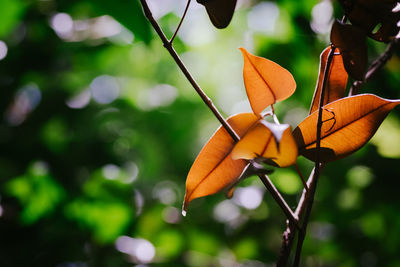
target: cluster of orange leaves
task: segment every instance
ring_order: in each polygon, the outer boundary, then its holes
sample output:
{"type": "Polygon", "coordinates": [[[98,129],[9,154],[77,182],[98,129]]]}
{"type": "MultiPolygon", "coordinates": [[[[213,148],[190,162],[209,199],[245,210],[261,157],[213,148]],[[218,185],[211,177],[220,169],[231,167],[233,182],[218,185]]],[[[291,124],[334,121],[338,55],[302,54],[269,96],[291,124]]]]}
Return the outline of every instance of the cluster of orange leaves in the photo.
{"type": "Polygon", "coordinates": [[[316,162],[317,124],[320,98],[323,80],[327,78],[322,110],[322,122],[319,155],[319,161],[323,163],[343,158],[359,149],[368,142],[389,112],[400,103],[400,100],[387,100],[371,94],[364,94],[345,97],[348,75],[344,65],[342,54],[339,49],[335,49],[333,59],[327,77],[323,77],[331,47],[327,47],[321,54],[319,75],[309,115],[293,131],[289,125],[271,123],[264,120],[263,110],[279,101],[285,100],[293,94],[296,88],[296,83],[290,72],[272,61],[253,55],[241,48],[244,59],[243,75],[246,91],[253,113],[242,113],[231,116],[227,122],[240,138],[238,142],[234,140],[224,127],[220,127],[201,150],[190,170],[186,182],[186,192],[183,207],[184,211],[193,199],[231,189],[238,181],[246,167],[254,160],[262,161],[267,164],[282,168],[295,164],[299,154],[311,160],[316,162]]]}

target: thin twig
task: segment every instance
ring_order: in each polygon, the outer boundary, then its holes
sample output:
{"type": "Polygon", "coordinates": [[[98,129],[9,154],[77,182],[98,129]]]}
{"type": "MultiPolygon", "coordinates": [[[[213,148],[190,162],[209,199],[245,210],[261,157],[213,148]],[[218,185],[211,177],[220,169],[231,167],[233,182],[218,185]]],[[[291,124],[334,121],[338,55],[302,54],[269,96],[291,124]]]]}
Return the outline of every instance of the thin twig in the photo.
{"type": "MultiPolygon", "coordinates": [[[[279,257],[277,261],[277,267],[283,266],[287,266],[287,262],[288,262],[294,238],[298,230],[288,221],[287,223],[287,227],[283,234],[283,238],[279,257]]],[[[299,219],[303,213],[306,206],[308,192],[304,189],[295,211],[295,214],[299,219]]],[[[310,188],[311,184],[315,183],[315,174],[314,176],[315,167],[311,172],[307,182],[307,187],[310,188]]]]}
{"type": "Polygon", "coordinates": [[[204,102],[214,114],[219,121],[231,136],[236,143],[240,139],[239,137],[217,109],[210,98],[207,96],[194,79],[175,50],[172,45],[168,40],[164,33],[154,18],[151,11],[148,6],[146,0],[140,0],[145,14],[147,18],[159,36],[162,41],[164,46],[168,51],[182,71],[185,76],[199,95],[204,102]]]}
{"type": "Polygon", "coordinates": [[[358,94],[359,91],[362,86],[366,83],[383,67],[392,56],[395,49],[396,47],[397,49],[400,44],[400,38],[394,38],[388,45],[384,53],[381,55],[375,60],[372,63],[369,67],[367,71],[363,80],[354,82],[351,87],[349,92],[349,96],[358,94]]]}
{"type": "Polygon", "coordinates": [[[287,217],[293,225],[299,228],[298,221],[298,216],[293,213],[293,212],[271,181],[267,175],[259,175],[260,180],[262,181],[264,185],[270,193],[271,195],[281,208],[287,217]]]}
{"type": "MultiPolygon", "coordinates": [[[[385,52],[378,58],[372,63],[367,72],[363,81],[355,81],[350,89],[349,96],[356,94],[363,84],[370,80],[375,74],[378,71],[383,67],[392,56],[395,48],[400,45],[400,39],[398,38],[392,41],[388,46],[385,52]]],[[[281,245],[280,256],[277,262],[277,266],[286,266],[289,258],[293,241],[297,231],[293,226],[293,225],[288,222],[287,227],[283,234],[282,247],[281,245]]],[[[304,189],[301,197],[296,208],[295,213],[299,219],[303,217],[302,215],[304,212],[306,207],[311,210],[308,200],[307,191],[304,189]]],[[[307,182],[309,188],[313,185],[317,183],[316,180],[317,180],[323,166],[319,164],[319,168],[314,167],[307,182]]],[[[303,225],[305,225],[304,222],[308,221],[310,213],[305,215],[303,225]]],[[[342,18],[342,22],[345,22],[347,18],[345,16],[342,18]]],[[[322,93],[321,92],[320,100],[323,99],[322,93]]],[[[315,192],[309,195],[314,196],[315,192]]],[[[300,258],[300,249],[298,252],[300,258]]],[[[302,233],[305,235],[305,232],[302,233]]]]}
{"type": "Polygon", "coordinates": [[[173,41],[177,34],[182,24],[187,12],[190,5],[191,0],[188,0],[188,1],[183,14],[179,24],[178,24],[177,28],[175,32],[169,41],[169,42],[172,46],[173,41]]]}
{"type": "Polygon", "coordinates": [[[299,266],[302,247],[304,240],[311,212],[318,180],[320,173],[321,169],[320,156],[321,138],[322,118],[323,106],[324,96],[329,74],[330,69],[334,54],[335,48],[332,44],[331,49],[328,56],[326,68],[324,74],[320,97],[318,114],[316,140],[316,154],[314,172],[313,176],[314,182],[310,186],[310,188],[306,203],[306,208],[303,222],[298,238],[296,251],[294,263],[294,266],[299,266]]]}
{"type": "Polygon", "coordinates": [[[305,190],[308,191],[308,187],[307,183],[304,178],[298,165],[297,162],[296,162],[294,166],[295,166],[296,171],[298,174],[303,184],[305,190]]]}
{"type": "MultiPolygon", "coordinates": [[[[144,11],[145,15],[159,36],[162,41],[165,48],[166,48],[188,80],[204,102],[206,104],[233,139],[236,143],[241,139],[221,114],[215,106],[209,97],[207,96],[194,79],[173,47],[171,42],[167,38],[161,28],[157,22],[154,18],[151,11],[148,6],[146,0],[140,0],[142,6],[144,11]]],[[[260,175],[259,177],[277,203],[282,209],[285,214],[292,224],[298,226],[298,219],[278,191],[266,175],[260,175]]]]}

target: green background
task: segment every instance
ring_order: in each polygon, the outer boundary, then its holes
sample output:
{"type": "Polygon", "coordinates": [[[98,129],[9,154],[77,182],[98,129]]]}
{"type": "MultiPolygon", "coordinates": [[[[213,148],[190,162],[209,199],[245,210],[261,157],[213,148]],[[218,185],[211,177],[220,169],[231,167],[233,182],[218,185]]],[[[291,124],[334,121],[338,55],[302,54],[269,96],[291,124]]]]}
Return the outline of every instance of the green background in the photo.
{"type": "MultiPolygon", "coordinates": [[[[271,266],[277,257],[285,224],[285,217],[258,179],[253,177],[241,182],[237,197],[227,201],[222,193],[195,200],[191,203],[186,218],[180,215],[187,173],[198,152],[218,126],[218,122],[196,94],[177,67],[145,19],[138,1],[0,0],[0,40],[7,46],[7,53],[0,64],[0,266],[145,266],[271,266]],[[249,208],[241,197],[250,195],[255,204],[249,208]]],[[[280,120],[295,126],[307,115],[318,72],[319,54],[329,43],[329,31],[333,18],[340,18],[343,12],[335,1],[282,1],[241,1],[229,27],[223,30],[213,28],[202,5],[193,2],[174,45],[195,78],[225,116],[250,110],[244,90],[240,47],[279,63],[292,73],[297,83],[297,90],[293,96],[275,107],[280,120]]],[[[304,266],[400,266],[400,205],[399,190],[400,126],[399,109],[394,109],[370,143],[350,157],[327,165],[320,179],[302,258],[304,266]]],[[[397,51],[386,67],[362,90],[390,99],[399,99],[400,59],[397,51]]],[[[149,0],[158,21],[169,37],[174,32],[186,3],[180,0],[149,0]]],[[[293,167],[276,171],[270,176],[291,206],[295,206],[301,192],[301,185],[293,167]]],[[[386,45],[368,40],[370,62],[383,52],[386,45]]],[[[300,156],[299,164],[306,177],[313,164],[300,156]]]]}

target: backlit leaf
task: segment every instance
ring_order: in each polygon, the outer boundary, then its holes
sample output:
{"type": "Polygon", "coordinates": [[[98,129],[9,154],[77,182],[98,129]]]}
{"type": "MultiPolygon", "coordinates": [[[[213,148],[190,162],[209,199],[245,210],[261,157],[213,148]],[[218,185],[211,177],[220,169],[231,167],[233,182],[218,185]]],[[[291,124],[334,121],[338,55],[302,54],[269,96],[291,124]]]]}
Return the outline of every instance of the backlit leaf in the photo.
{"type": "Polygon", "coordinates": [[[290,72],[279,65],[267,59],[250,54],[246,49],[240,48],[244,58],[244,66],[243,70],[244,82],[249,100],[254,113],[259,114],[268,106],[282,100],[286,99],[293,94],[296,88],[296,84],[294,79],[290,72]]]}
{"type": "Polygon", "coordinates": [[[197,2],[205,6],[206,9],[208,14],[211,21],[215,27],[220,29],[225,28],[228,26],[233,16],[237,0],[197,0],[197,2]]]}
{"type": "Polygon", "coordinates": [[[367,51],[366,36],[364,32],[360,29],[352,25],[342,23],[336,20],[333,24],[331,32],[331,40],[334,45],[339,49],[343,57],[344,66],[348,73],[354,78],[358,80],[363,80],[365,72],[367,65],[367,51]]]}
{"type": "MultiPolygon", "coordinates": [[[[362,147],[374,134],[386,116],[394,107],[400,103],[400,100],[387,100],[371,94],[364,94],[343,98],[328,104],[323,107],[322,118],[321,140],[320,161],[325,162],[336,160],[344,157],[354,152],[362,147]]],[[[293,133],[301,154],[311,160],[315,161],[316,157],[316,139],[318,110],[310,115],[296,127],[293,133]]]]}
{"type": "MultiPolygon", "coordinates": [[[[189,203],[189,202],[196,198],[216,193],[234,183],[248,163],[244,160],[234,160],[231,155],[235,142],[225,129],[221,126],[210,139],[200,152],[192,166],[187,177],[186,184],[186,191],[184,203],[184,211],[189,203]]],[[[255,124],[259,118],[251,113],[242,113],[230,117],[227,121],[239,136],[243,136],[251,126],[255,124]]]]}
{"type": "Polygon", "coordinates": [[[298,151],[296,143],[292,135],[291,127],[286,124],[277,125],[263,121],[259,121],[256,125],[255,124],[235,146],[232,152],[233,159],[245,159],[249,160],[261,157],[267,160],[266,163],[281,167],[286,167],[292,165],[296,162],[298,151]]]}
{"type": "MultiPolygon", "coordinates": [[[[348,75],[344,67],[342,55],[336,50],[331,63],[330,69],[328,73],[327,82],[324,95],[323,105],[344,97],[348,78],[348,75]]],[[[321,53],[320,58],[320,65],[317,83],[312,102],[310,110],[310,114],[318,109],[319,105],[320,95],[326,67],[327,63],[327,59],[329,54],[331,50],[330,46],[321,53]]]]}

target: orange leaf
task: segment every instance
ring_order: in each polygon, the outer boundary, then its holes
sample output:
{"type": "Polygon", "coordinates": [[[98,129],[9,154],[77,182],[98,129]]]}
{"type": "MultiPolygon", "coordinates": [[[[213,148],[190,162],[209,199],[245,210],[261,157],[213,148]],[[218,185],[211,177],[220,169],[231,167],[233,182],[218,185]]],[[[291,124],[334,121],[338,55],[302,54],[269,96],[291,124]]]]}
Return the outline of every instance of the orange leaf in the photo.
{"type": "Polygon", "coordinates": [[[286,124],[278,125],[266,122],[267,121],[260,121],[250,129],[246,134],[235,146],[232,152],[233,159],[245,159],[250,160],[259,157],[265,158],[273,164],[282,167],[286,167],[292,165],[296,162],[298,151],[296,143],[292,135],[291,127],[286,124]]]}
{"type": "MultiPolygon", "coordinates": [[[[186,184],[186,191],[183,209],[186,210],[187,206],[193,199],[216,193],[234,183],[248,163],[244,160],[234,160],[231,156],[231,152],[234,146],[235,142],[225,129],[221,126],[210,139],[200,152],[192,166],[187,177],[186,184]]],[[[230,117],[227,121],[239,136],[243,136],[250,127],[260,119],[251,113],[242,113],[230,117]]]]}
{"type": "MultiPolygon", "coordinates": [[[[324,97],[323,105],[344,97],[348,78],[348,75],[344,67],[342,55],[339,53],[335,52],[332,61],[330,69],[328,73],[327,82],[324,97]]],[[[318,109],[321,90],[325,71],[327,63],[327,59],[329,54],[331,50],[330,46],[321,53],[320,58],[320,65],[318,77],[318,80],[314,94],[310,110],[310,114],[318,109]]]]}
{"type": "Polygon", "coordinates": [[[228,26],[233,16],[237,0],[197,0],[197,2],[205,6],[210,19],[212,23],[215,27],[220,29],[225,28],[228,26]]]}
{"type": "MultiPolygon", "coordinates": [[[[362,147],[374,134],[386,116],[396,105],[400,104],[400,100],[387,100],[371,94],[364,94],[344,98],[330,103],[323,107],[322,118],[321,140],[320,161],[325,162],[336,160],[344,157],[354,152],[362,147]]],[[[316,157],[316,139],[318,110],[310,115],[296,127],[293,134],[299,148],[300,153],[309,159],[315,161],[316,157]]]]}
{"type": "Polygon", "coordinates": [[[243,70],[244,82],[249,100],[254,113],[259,114],[267,107],[278,101],[286,99],[293,94],[296,88],[296,83],[291,73],[279,65],[267,59],[253,55],[248,52],[244,48],[240,48],[244,58],[244,66],[243,70]]]}

